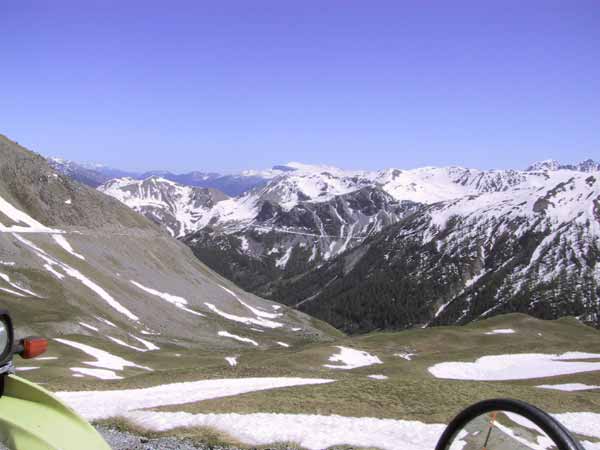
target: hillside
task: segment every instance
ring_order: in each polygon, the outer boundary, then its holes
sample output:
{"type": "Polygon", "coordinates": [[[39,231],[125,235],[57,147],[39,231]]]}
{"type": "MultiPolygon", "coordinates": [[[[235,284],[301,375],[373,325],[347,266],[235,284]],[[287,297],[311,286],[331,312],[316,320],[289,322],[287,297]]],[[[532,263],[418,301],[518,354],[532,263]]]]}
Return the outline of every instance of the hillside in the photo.
{"type": "MultiPolygon", "coordinates": [[[[144,352],[159,358],[164,349],[233,349],[251,346],[264,349],[279,345],[278,341],[293,343],[326,339],[336,332],[330,327],[296,311],[245,293],[210,270],[194,257],[190,250],[149,221],[114,199],[56,173],[43,158],[21,147],[4,137],[0,138],[0,304],[12,313],[19,335],[30,334],[66,338],[76,346],[84,343],[109,351],[134,350],[135,359],[144,352]]],[[[120,370],[140,372],[134,363],[130,368],[120,370]]],[[[113,368],[99,365],[100,369],[115,373],[113,368]]],[[[101,376],[91,371],[87,377],[101,376]]]]}
{"type": "Polygon", "coordinates": [[[600,178],[598,174],[567,170],[545,172],[544,186],[532,185],[511,190],[468,196],[427,206],[368,240],[357,248],[286,284],[274,295],[349,332],[362,332],[384,328],[394,329],[426,325],[463,324],[476,319],[509,312],[524,312],[547,320],[572,314],[596,326],[600,325],[599,281],[600,277],[600,178]]]}

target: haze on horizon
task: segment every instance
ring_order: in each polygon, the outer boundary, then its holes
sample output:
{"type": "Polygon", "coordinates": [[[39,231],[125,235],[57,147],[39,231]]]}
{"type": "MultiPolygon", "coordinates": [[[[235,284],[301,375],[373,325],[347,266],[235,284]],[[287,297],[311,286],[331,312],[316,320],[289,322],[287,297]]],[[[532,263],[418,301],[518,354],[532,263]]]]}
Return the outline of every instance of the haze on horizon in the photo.
{"type": "Polygon", "coordinates": [[[222,172],[267,168],[290,161],[366,170],[456,165],[481,168],[524,168],[533,161],[553,158],[568,163],[596,157],[600,140],[600,3],[584,0],[569,2],[533,0],[524,4],[513,0],[484,4],[476,1],[436,2],[428,7],[417,1],[329,2],[226,1],[210,4],[187,1],[90,2],[84,9],[74,0],[43,2],[33,0],[5,5],[0,41],[4,69],[0,74],[3,104],[0,114],[0,132],[41,154],[79,161],[92,161],[123,169],[222,172]]]}

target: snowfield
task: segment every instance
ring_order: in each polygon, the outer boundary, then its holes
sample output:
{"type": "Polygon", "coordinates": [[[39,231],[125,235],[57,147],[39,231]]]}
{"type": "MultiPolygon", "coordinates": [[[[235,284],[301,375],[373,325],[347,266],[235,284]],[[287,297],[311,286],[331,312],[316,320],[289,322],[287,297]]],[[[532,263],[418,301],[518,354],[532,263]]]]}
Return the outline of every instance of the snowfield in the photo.
{"type": "MultiPolygon", "coordinates": [[[[440,424],[428,424],[417,421],[385,419],[366,417],[323,416],[319,415],[258,413],[252,414],[193,414],[181,412],[161,412],[137,411],[125,414],[125,418],[143,428],[161,432],[180,427],[207,427],[221,431],[248,445],[258,446],[271,444],[277,442],[292,442],[310,450],[318,450],[338,445],[347,445],[356,447],[379,448],[386,450],[433,450],[446,425],[440,424]]],[[[600,414],[586,413],[567,413],[554,416],[572,431],[596,438],[600,435],[597,425],[600,421],[600,414]]],[[[597,449],[599,445],[584,441],[584,448],[592,450],[597,449]]],[[[462,450],[462,440],[452,445],[451,450],[462,450]]],[[[551,446],[541,445],[536,449],[543,450],[551,446]]]]}
{"type": "Polygon", "coordinates": [[[437,378],[462,380],[489,381],[514,380],[540,378],[600,370],[600,362],[583,362],[571,360],[600,359],[600,354],[573,352],[568,352],[560,355],[546,354],[511,354],[487,356],[482,357],[473,362],[447,362],[436,364],[427,370],[437,378]]]}
{"type": "Polygon", "coordinates": [[[364,367],[376,364],[382,364],[382,361],[376,356],[371,355],[367,352],[341,346],[337,346],[340,350],[340,352],[333,355],[329,358],[329,362],[341,363],[339,364],[327,364],[323,367],[334,369],[349,370],[361,367],[364,367]]]}
{"type": "Polygon", "coordinates": [[[119,416],[131,411],[170,405],[177,405],[198,402],[204,400],[238,395],[245,393],[287,387],[331,383],[336,380],[324,379],[294,378],[251,378],[204,380],[193,382],[176,383],[140,389],[101,391],[60,392],[56,393],[60,398],[89,420],[96,420],[119,416]]]}
{"type": "Polygon", "coordinates": [[[140,411],[126,414],[125,417],[138,426],[157,431],[166,431],[179,427],[210,427],[226,433],[246,444],[255,446],[271,444],[277,442],[292,442],[310,450],[318,450],[337,445],[346,445],[369,448],[379,448],[389,450],[432,450],[446,425],[438,424],[426,424],[416,421],[410,421],[372,418],[361,418],[297,414],[271,414],[267,413],[247,414],[201,414],[148,412],[140,411]]]}

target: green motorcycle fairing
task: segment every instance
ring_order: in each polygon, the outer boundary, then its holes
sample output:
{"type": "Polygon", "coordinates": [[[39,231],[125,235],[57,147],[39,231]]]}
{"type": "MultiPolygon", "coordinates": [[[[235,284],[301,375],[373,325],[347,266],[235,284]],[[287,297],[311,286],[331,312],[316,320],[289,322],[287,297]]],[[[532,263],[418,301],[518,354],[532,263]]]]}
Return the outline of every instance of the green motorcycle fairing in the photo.
{"type": "Polygon", "coordinates": [[[0,399],[0,441],[13,450],[110,450],[110,448],[96,430],[84,419],[69,407],[40,386],[14,375],[8,375],[5,380],[5,389],[4,394],[0,399]]]}

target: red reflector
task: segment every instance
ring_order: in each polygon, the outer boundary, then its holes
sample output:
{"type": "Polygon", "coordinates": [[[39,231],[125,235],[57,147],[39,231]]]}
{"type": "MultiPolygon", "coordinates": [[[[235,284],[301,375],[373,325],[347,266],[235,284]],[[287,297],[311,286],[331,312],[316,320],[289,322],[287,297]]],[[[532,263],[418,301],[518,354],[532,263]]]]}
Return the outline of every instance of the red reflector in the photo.
{"type": "Polygon", "coordinates": [[[24,359],[29,359],[34,358],[41,355],[46,352],[48,347],[48,343],[47,339],[34,337],[28,337],[23,340],[23,351],[20,356],[24,359]]]}

